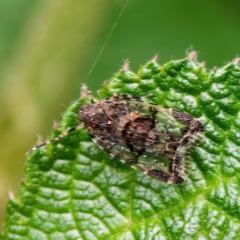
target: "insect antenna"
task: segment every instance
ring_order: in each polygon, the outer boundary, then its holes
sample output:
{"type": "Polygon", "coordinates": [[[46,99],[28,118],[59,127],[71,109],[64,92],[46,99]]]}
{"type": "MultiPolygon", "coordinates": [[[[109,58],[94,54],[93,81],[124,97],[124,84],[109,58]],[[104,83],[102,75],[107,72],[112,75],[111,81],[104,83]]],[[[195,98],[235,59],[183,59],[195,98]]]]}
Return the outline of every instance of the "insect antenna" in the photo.
{"type": "Polygon", "coordinates": [[[68,129],[57,137],[43,143],[38,145],[35,147],[34,147],[27,152],[26,155],[27,155],[39,148],[40,148],[51,143],[59,140],[65,137],[71,132],[76,130],[80,130],[80,129],[84,128],[83,122],[82,124],[81,124],[77,126],[72,127],[68,129]]]}

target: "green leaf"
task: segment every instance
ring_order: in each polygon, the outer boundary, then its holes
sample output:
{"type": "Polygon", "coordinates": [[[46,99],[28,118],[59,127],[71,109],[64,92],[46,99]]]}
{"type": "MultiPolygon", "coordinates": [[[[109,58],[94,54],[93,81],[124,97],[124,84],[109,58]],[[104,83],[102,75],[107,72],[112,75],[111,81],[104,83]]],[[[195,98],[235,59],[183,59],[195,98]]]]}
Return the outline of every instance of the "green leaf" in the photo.
{"type": "MultiPolygon", "coordinates": [[[[86,129],[73,132],[63,139],[34,152],[28,157],[26,165],[26,179],[21,183],[19,199],[12,197],[8,204],[6,221],[3,236],[7,239],[32,239],[36,240],[71,239],[239,239],[240,229],[240,146],[240,115],[239,111],[240,87],[240,77],[239,58],[223,67],[209,72],[205,69],[204,64],[196,61],[195,54],[191,53],[185,59],[169,62],[161,66],[156,61],[156,57],[141,67],[137,74],[130,71],[127,64],[106,83],[105,82],[99,92],[99,99],[110,96],[114,93],[126,93],[139,96],[145,96],[152,92],[151,101],[165,107],[171,107],[190,114],[199,119],[205,126],[205,137],[201,143],[191,155],[192,161],[189,178],[181,185],[170,185],[159,181],[134,170],[121,162],[115,161],[93,143],[86,129]]],[[[51,138],[56,136],[69,127],[75,126],[78,118],[78,109],[85,102],[81,98],[76,101],[65,111],[60,128],[55,125],[51,138]]]]}

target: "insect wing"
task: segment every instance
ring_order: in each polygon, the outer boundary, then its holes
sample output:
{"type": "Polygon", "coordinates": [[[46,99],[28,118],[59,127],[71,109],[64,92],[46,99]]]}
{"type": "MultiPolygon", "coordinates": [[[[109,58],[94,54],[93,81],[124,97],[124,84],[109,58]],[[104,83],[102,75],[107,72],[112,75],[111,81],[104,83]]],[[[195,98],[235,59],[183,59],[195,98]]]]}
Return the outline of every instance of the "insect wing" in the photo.
{"type": "MultiPolygon", "coordinates": [[[[134,143],[135,148],[144,149],[139,155],[136,155],[133,150],[128,147],[124,137],[116,139],[116,141],[109,150],[112,156],[130,165],[134,168],[143,172],[150,176],[162,181],[170,183],[182,183],[188,176],[190,165],[190,154],[202,139],[204,130],[202,125],[198,120],[187,114],[176,110],[164,108],[158,105],[153,104],[146,101],[142,98],[126,98],[123,96],[121,100],[126,104],[131,111],[144,116],[150,116],[153,121],[153,128],[149,132],[145,140],[134,143]]],[[[136,130],[135,134],[135,138],[138,139],[138,133],[136,130]]]]}

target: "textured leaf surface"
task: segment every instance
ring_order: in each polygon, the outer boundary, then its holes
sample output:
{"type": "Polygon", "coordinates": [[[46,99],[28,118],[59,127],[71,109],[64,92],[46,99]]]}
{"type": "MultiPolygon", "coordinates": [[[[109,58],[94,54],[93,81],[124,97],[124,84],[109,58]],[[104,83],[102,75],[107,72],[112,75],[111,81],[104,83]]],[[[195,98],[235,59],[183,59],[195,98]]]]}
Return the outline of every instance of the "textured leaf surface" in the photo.
{"type": "MultiPolygon", "coordinates": [[[[192,154],[192,163],[189,177],[182,185],[170,185],[156,180],[134,170],[118,161],[114,161],[104,152],[98,149],[92,141],[86,129],[74,132],[64,139],[58,142],[33,152],[26,162],[26,177],[20,188],[20,197],[10,199],[7,210],[7,216],[3,235],[7,239],[32,239],[36,240],[71,239],[239,239],[240,229],[240,179],[239,175],[240,167],[240,114],[239,110],[240,88],[240,71],[238,59],[219,69],[215,69],[209,72],[205,69],[204,64],[196,62],[193,52],[185,59],[169,62],[161,66],[157,63],[155,58],[141,67],[137,74],[130,71],[126,65],[105,84],[99,92],[99,99],[110,96],[114,93],[128,93],[133,95],[142,96],[152,93],[151,101],[166,107],[171,107],[186,112],[199,119],[205,126],[205,138],[192,154]]],[[[84,102],[80,98],[68,108],[63,116],[61,127],[55,128],[50,137],[54,137],[70,126],[75,126],[78,118],[78,109],[84,102]]]]}

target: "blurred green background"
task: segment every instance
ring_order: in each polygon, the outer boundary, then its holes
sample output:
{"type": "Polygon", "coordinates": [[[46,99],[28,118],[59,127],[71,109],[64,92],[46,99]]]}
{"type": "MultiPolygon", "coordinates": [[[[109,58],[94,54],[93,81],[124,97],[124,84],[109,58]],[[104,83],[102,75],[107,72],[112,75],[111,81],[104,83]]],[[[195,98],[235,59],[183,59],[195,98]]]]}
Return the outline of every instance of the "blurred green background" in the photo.
{"type": "Polygon", "coordinates": [[[126,0],[107,0],[103,1],[91,0],[78,1],[74,0],[65,1],[61,0],[23,0],[19,1],[7,0],[0,0],[0,132],[0,151],[1,155],[0,166],[0,223],[4,221],[6,204],[9,197],[7,193],[11,192],[17,197],[19,193],[19,183],[24,177],[25,152],[35,145],[39,134],[45,140],[49,134],[54,120],[59,121],[62,113],[71,101],[78,98],[80,85],[85,82],[96,94],[103,81],[107,79],[120,68],[124,60],[128,59],[132,70],[137,71],[138,67],[156,54],[159,54],[159,62],[163,63],[172,59],[179,59],[184,57],[187,50],[192,47],[199,52],[199,61],[206,61],[207,68],[220,67],[239,55],[240,49],[240,2],[231,0],[227,1],[216,0],[208,1],[176,0],[161,1],[157,0],[130,0],[118,22],[116,22],[126,0]],[[88,78],[87,76],[115,22],[117,24],[96,64],[88,78]]]}

